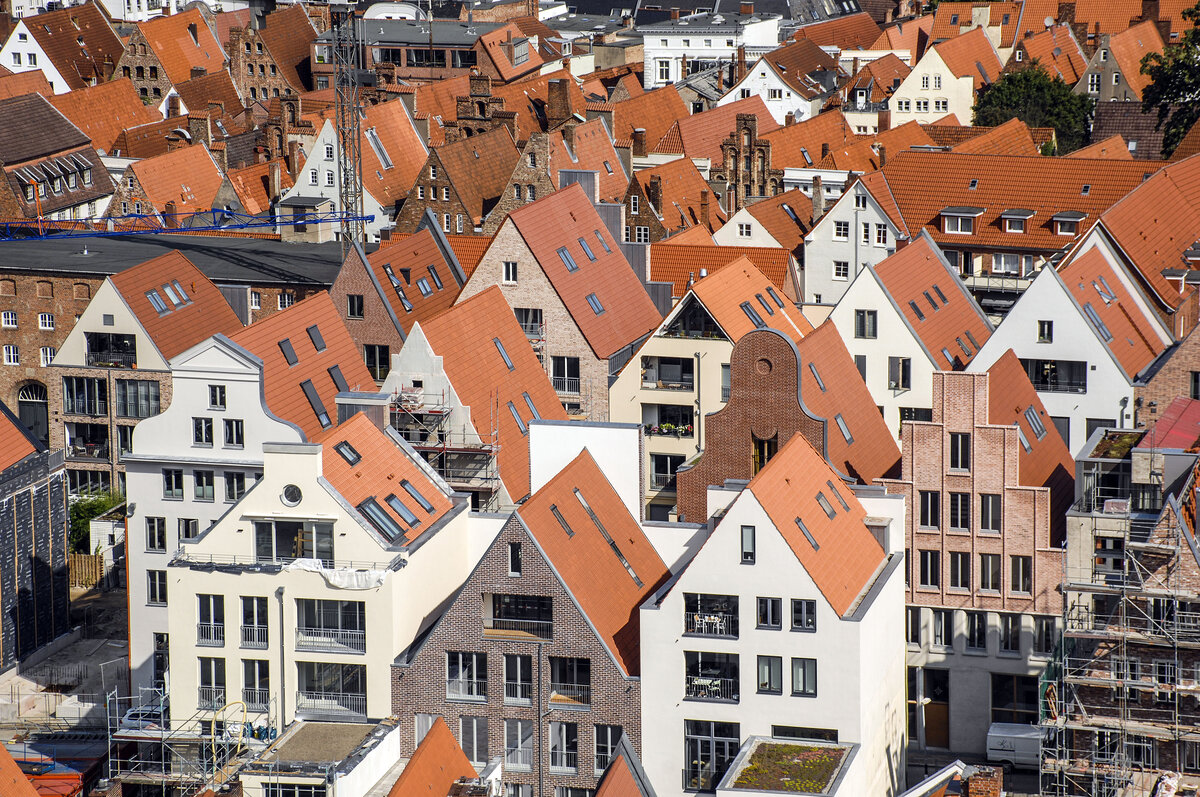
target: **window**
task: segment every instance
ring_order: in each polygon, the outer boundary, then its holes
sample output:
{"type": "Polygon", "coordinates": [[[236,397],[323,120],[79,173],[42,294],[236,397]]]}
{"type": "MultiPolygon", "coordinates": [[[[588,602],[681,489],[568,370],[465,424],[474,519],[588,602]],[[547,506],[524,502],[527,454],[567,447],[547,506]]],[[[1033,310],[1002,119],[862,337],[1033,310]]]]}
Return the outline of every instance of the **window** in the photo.
{"type": "Polygon", "coordinates": [[[550,771],[573,773],[578,769],[578,727],[576,723],[553,721],[549,723],[550,746],[550,771]]]}
{"type": "Polygon", "coordinates": [[[460,744],[469,761],[476,766],[482,766],[488,762],[488,722],[487,717],[463,716],[460,719],[460,744]]]}
{"type": "Polygon", "coordinates": [[[505,719],[505,751],[504,762],[506,769],[518,771],[531,771],[533,762],[533,721],[526,719],[505,719]]]}
{"type": "Polygon", "coordinates": [[[935,550],[921,550],[919,554],[920,566],[920,575],[919,586],[926,587],[940,587],[940,552],[935,550]]]}
{"type": "Polygon", "coordinates": [[[849,237],[849,221],[834,221],[833,238],[836,241],[848,241],[849,237]]]}
{"type": "Polygon", "coordinates": [[[364,344],[363,349],[365,365],[372,376],[376,381],[383,381],[390,369],[390,349],[387,345],[369,344],[364,344]]]}
{"type": "Polygon", "coordinates": [[[848,261],[833,261],[833,279],[841,281],[848,280],[849,270],[849,265],[848,261]]]}
{"type": "Polygon", "coordinates": [[[987,616],[985,612],[975,611],[966,611],[967,631],[966,647],[970,650],[986,650],[987,622],[987,616]]]}
{"type": "Polygon", "coordinates": [[[213,424],[211,418],[193,418],[193,444],[201,446],[212,446],[213,442],[213,424]]]}
{"type": "Polygon", "coordinates": [[[605,309],[598,298],[595,293],[589,293],[586,298],[588,304],[595,314],[599,315],[605,312],[605,309]]]}
{"type": "Polygon", "coordinates": [[[930,75],[921,75],[921,88],[926,90],[930,88],[930,75]]]}
{"type": "Polygon", "coordinates": [[[311,380],[306,380],[301,383],[301,387],[316,417],[322,428],[326,428],[331,427],[332,423],[324,405],[311,380]]]}
{"type": "Polygon", "coordinates": [[[1033,645],[1034,653],[1048,655],[1052,653],[1056,647],[1057,635],[1056,623],[1054,617],[1034,617],[1034,636],[1033,645]]]}
{"type": "Polygon", "coordinates": [[[325,175],[325,184],[327,187],[331,187],[335,185],[335,179],[333,171],[330,170],[326,170],[325,175]]]}
{"type": "Polygon", "coordinates": [[[522,575],[521,542],[508,542],[508,575],[511,577],[518,577],[522,575]]]}
{"type": "Polygon", "coordinates": [[[792,695],[797,696],[817,696],[817,663],[815,659],[809,658],[792,658],[792,695]]]}
{"type": "MultiPolygon", "coordinates": [[[[991,673],[991,722],[1036,725],[1039,719],[1039,685],[1037,676],[1023,676],[991,673]]],[[[1105,755],[1104,748],[1109,746],[1103,738],[1104,731],[1099,731],[1097,735],[1097,749],[1094,760],[1112,760],[1105,755]]]]}
{"type": "Polygon", "coordinates": [[[949,526],[951,530],[960,531],[966,531],[970,529],[971,509],[971,497],[970,493],[952,492],[949,495],[949,526]]]}
{"type": "Polygon", "coordinates": [[[880,246],[886,246],[888,242],[887,226],[883,224],[875,224],[875,245],[880,246]]]}
{"type": "Polygon", "coordinates": [[[295,295],[291,293],[280,293],[277,297],[277,309],[282,310],[289,308],[295,303],[295,295]]]}
{"type": "Polygon", "coordinates": [[[944,99],[934,99],[934,108],[935,112],[943,113],[948,112],[948,100],[944,99]]]}
{"type": "Polygon", "coordinates": [[[805,599],[792,599],[792,631],[816,632],[816,601],[805,599]]]}
{"type": "Polygon", "coordinates": [[[166,535],[165,528],[166,522],[164,517],[146,517],[146,550],[162,552],[166,550],[166,535]]]}
{"type": "Polygon", "coordinates": [[[873,310],[864,310],[860,309],[855,311],[855,337],[861,339],[875,339],[877,336],[877,311],[873,310]]]}
{"type": "Polygon", "coordinates": [[[894,390],[907,390],[911,388],[911,358],[905,357],[889,357],[889,389],[894,390]]]}
{"type": "Polygon", "coordinates": [[[218,409],[222,410],[226,408],[226,389],[224,385],[210,385],[208,390],[209,394],[209,405],[210,409],[218,409]]]}
{"type": "Polygon", "coordinates": [[[974,219],[972,217],[947,215],[943,217],[944,221],[944,230],[947,233],[960,234],[971,234],[973,231],[973,223],[974,219]]]}
{"type": "Polygon", "coordinates": [[[1053,342],[1053,332],[1054,324],[1053,320],[1038,320],[1038,334],[1037,341],[1040,343],[1049,343],[1053,342]]]}
{"type": "Polygon", "coordinates": [[[556,252],[568,272],[572,272],[577,271],[578,267],[573,258],[566,247],[561,247],[556,250],[556,252]]]}
{"type": "Polygon", "coordinates": [[[919,492],[920,510],[920,526],[924,528],[938,528],[940,524],[940,491],[923,491],[919,492]]]}
{"type": "Polygon", "coordinates": [[[635,226],[635,243],[649,243],[649,226],[635,226]]]}
{"type": "Polygon", "coordinates": [[[1056,232],[1059,235],[1075,235],[1077,231],[1078,222],[1071,220],[1060,220],[1056,222],[1057,227],[1056,232]]]}
{"type": "Polygon", "coordinates": [[[251,291],[250,296],[250,309],[255,310],[261,310],[261,293],[257,291],[251,291]]]}
{"type": "Polygon", "coordinates": [[[231,502],[239,500],[245,494],[245,474],[236,472],[224,472],[225,496],[225,500],[231,502]]]}
{"type": "Polygon", "coordinates": [[[756,553],[755,546],[755,526],[743,525],[741,528],[741,563],[754,564],[756,553]]]}
{"type": "Polygon", "coordinates": [[[919,646],[922,644],[921,612],[921,607],[908,607],[906,611],[906,639],[908,644],[919,646]]]}
{"type": "Polygon", "coordinates": [[[988,591],[1001,591],[1001,571],[1000,554],[980,554],[980,589],[988,591]]]}
{"type": "Polygon", "coordinates": [[[39,365],[42,367],[47,367],[52,364],[56,351],[55,347],[41,347],[39,350],[39,365]]]}
{"type": "Polygon", "coordinates": [[[1015,593],[1032,594],[1032,557],[1026,556],[1011,556],[1011,591],[1015,593]]]}
{"type": "Polygon", "coordinates": [[[1099,93],[1101,86],[1101,75],[1098,73],[1093,73],[1088,75],[1088,92],[1094,94],[1099,93]]]}
{"type": "Polygon", "coordinates": [[[117,405],[116,411],[117,417],[130,418],[143,418],[158,414],[160,410],[159,397],[160,387],[158,382],[146,380],[125,380],[116,380],[117,405]]]}
{"type": "Polygon", "coordinates": [[[953,644],[953,611],[944,609],[933,609],[933,645],[941,647],[951,647],[953,644]]]}
{"type": "Polygon", "coordinates": [[[183,471],[180,469],[165,469],[162,471],[164,484],[163,493],[164,499],[173,500],[183,500],[183,471]]]}
{"type": "Polygon", "coordinates": [[[997,494],[981,494],[980,499],[981,513],[979,531],[995,533],[1000,533],[1002,520],[1001,509],[1001,496],[997,494]]]}
{"type": "Polygon", "coordinates": [[[1006,652],[1020,652],[1020,615],[1003,613],[999,615],[1000,626],[999,631],[999,650],[1006,652]]]}
{"type": "Polygon", "coordinates": [[[447,697],[451,699],[477,701],[487,701],[487,657],[485,653],[447,651],[447,697]]]}
{"type": "Polygon", "coordinates": [[[950,433],[950,468],[954,470],[970,470],[970,433],[950,433]]]}
{"type": "Polygon", "coordinates": [[[949,552],[950,578],[949,587],[953,589],[970,589],[971,585],[970,576],[970,552],[949,552]]]}
{"type": "Polygon", "coordinates": [[[863,244],[869,244],[871,236],[870,235],[871,226],[868,222],[861,225],[861,240],[863,244]]]}
{"type": "Polygon", "coordinates": [[[631,194],[630,199],[630,213],[633,215],[637,215],[639,212],[639,195],[635,194],[631,194]]]}
{"type": "Polygon", "coordinates": [[[758,693],[777,694],[782,694],[782,657],[774,656],[757,656],[758,693]]]}
{"type": "Polygon", "coordinates": [[[929,110],[929,100],[925,99],[916,99],[916,111],[922,113],[927,113],[929,110]]]}
{"type": "Polygon", "coordinates": [[[758,597],[757,602],[757,628],[781,630],[782,624],[782,598],[758,597]]]}
{"type": "Polygon", "coordinates": [[[39,323],[39,329],[45,331],[53,331],[55,328],[55,316],[51,313],[40,313],[38,317],[39,323]]]}
{"type": "Polygon", "coordinates": [[[1005,218],[1005,231],[1009,233],[1025,233],[1026,220],[1023,218],[1005,218]]]}
{"type": "Polygon", "coordinates": [[[19,347],[14,344],[7,344],[3,346],[3,361],[5,366],[16,366],[20,365],[19,347]]]}
{"type": "Polygon", "coordinates": [[[601,775],[611,762],[618,742],[622,734],[622,727],[617,725],[595,725],[595,734],[594,770],[597,776],[601,775]]]}
{"type": "Polygon", "coordinates": [[[213,471],[201,470],[193,470],[194,496],[195,500],[200,501],[214,501],[214,490],[215,476],[213,471]]]}
{"type": "Polygon", "coordinates": [[[1040,441],[1046,434],[1046,428],[1041,420],[1035,407],[1031,406],[1024,411],[1024,416],[1036,438],[1040,441]]]}
{"type": "Polygon", "coordinates": [[[147,573],[147,603],[153,605],[165,605],[167,602],[167,575],[166,571],[160,570],[149,570],[147,573]]]}
{"type": "Polygon", "coordinates": [[[751,237],[752,225],[747,223],[738,223],[737,228],[739,237],[747,237],[745,238],[751,237]]]}
{"type": "MultiPolygon", "coordinates": [[[[670,60],[657,60],[657,76],[659,81],[663,82],[670,81],[670,60]]],[[[15,57],[20,58],[16,54],[15,57]]]]}
{"type": "Polygon", "coordinates": [[[897,112],[911,112],[911,100],[907,99],[898,99],[897,102],[897,112]]]}

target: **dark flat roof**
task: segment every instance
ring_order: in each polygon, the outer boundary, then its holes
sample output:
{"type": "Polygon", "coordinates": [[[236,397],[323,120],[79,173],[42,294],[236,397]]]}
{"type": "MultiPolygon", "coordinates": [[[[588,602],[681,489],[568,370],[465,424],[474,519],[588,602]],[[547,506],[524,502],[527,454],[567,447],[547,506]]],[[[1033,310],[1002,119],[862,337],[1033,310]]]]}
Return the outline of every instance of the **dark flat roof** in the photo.
{"type": "Polygon", "coordinates": [[[247,238],[147,234],[127,236],[17,240],[0,242],[0,271],[41,271],[75,273],[83,275],[109,276],[174,250],[180,251],[214,282],[264,285],[285,284],[331,286],[341,264],[340,243],[306,244],[247,238]]]}

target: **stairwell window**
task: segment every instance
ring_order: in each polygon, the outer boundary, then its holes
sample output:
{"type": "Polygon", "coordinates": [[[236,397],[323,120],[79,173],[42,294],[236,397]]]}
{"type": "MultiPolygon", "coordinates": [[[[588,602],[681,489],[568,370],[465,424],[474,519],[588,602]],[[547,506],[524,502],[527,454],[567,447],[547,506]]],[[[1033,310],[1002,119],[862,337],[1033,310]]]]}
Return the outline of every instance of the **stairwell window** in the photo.
{"type": "Polygon", "coordinates": [[[744,564],[755,564],[756,555],[755,526],[743,525],[741,528],[741,562],[744,564]]]}

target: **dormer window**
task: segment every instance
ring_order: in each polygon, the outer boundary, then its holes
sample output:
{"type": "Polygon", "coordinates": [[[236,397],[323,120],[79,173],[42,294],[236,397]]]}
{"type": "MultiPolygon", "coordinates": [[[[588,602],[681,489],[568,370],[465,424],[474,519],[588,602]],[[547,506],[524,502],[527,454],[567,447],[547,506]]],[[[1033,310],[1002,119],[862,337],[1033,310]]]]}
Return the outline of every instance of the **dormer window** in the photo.
{"type": "Polygon", "coordinates": [[[1008,233],[1024,233],[1026,220],[1022,218],[1007,218],[1005,221],[1005,231],[1008,233]]]}
{"type": "Polygon", "coordinates": [[[1087,215],[1077,211],[1067,211],[1055,215],[1052,218],[1056,226],[1056,234],[1061,235],[1075,235],[1078,231],[1078,225],[1087,215]]]}
{"type": "Polygon", "coordinates": [[[946,215],[944,218],[944,232],[955,234],[972,234],[973,230],[973,217],[946,215]]]}

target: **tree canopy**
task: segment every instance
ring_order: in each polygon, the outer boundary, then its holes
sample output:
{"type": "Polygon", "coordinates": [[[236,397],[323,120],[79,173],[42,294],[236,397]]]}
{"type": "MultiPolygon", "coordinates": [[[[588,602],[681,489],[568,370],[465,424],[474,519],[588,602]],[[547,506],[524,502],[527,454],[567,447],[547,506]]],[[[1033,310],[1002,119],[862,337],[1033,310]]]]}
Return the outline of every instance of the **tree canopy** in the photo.
{"type": "Polygon", "coordinates": [[[1158,126],[1164,130],[1162,153],[1163,157],[1169,157],[1186,134],[1200,117],[1200,1],[1194,7],[1183,11],[1184,18],[1192,22],[1192,27],[1183,34],[1178,41],[1166,44],[1162,53],[1148,53],[1141,62],[1141,72],[1150,77],[1152,82],[1143,92],[1143,111],[1157,110],[1158,126]]]}
{"type": "Polygon", "coordinates": [[[69,508],[70,520],[70,550],[75,553],[89,553],[90,521],[112,508],[124,502],[125,498],[119,492],[95,493],[72,501],[69,508]]]}
{"type": "Polygon", "coordinates": [[[1015,71],[1005,74],[981,95],[974,108],[974,124],[978,126],[997,126],[1015,117],[1020,119],[1030,127],[1051,127],[1055,129],[1059,153],[1065,154],[1087,144],[1090,117],[1095,102],[1085,95],[1074,93],[1071,86],[1058,76],[1053,77],[1035,60],[1015,71]]]}

